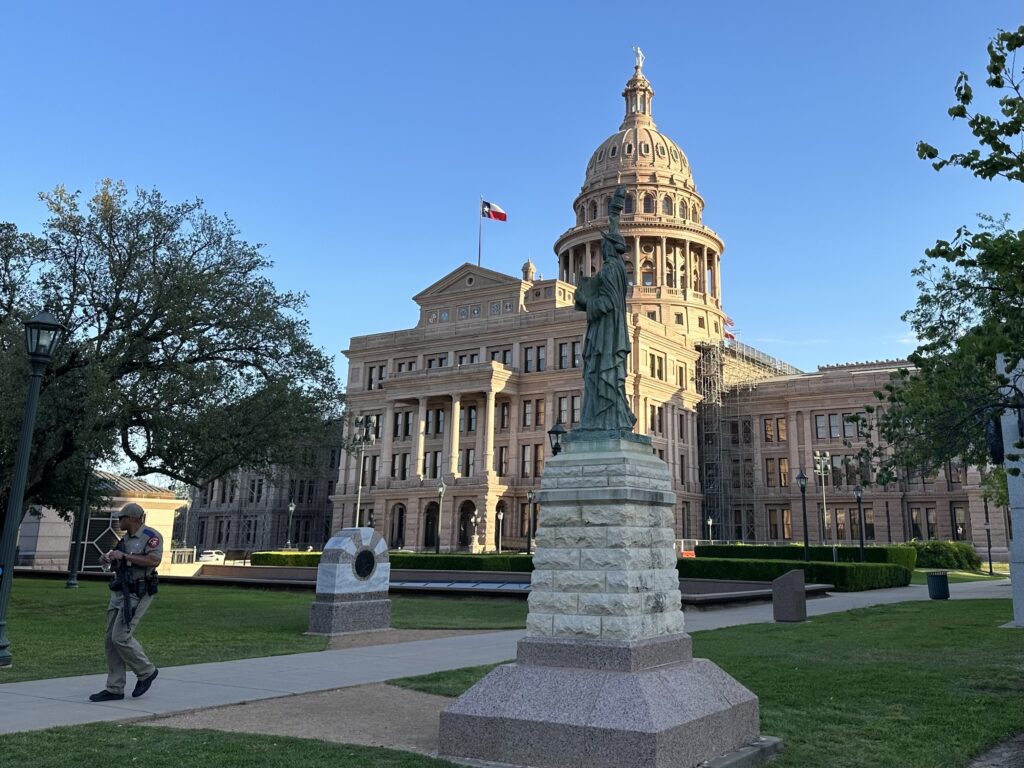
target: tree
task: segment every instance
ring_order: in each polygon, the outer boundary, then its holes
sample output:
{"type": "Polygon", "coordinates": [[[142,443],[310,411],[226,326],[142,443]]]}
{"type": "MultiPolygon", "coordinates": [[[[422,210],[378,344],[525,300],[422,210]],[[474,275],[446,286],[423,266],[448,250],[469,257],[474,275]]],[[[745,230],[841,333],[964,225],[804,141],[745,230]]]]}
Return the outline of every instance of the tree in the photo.
{"type": "MultiPolygon", "coordinates": [[[[901,369],[884,391],[875,394],[883,406],[873,410],[869,420],[874,422],[880,442],[867,447],[880,469],[879,482],[889,482],[904,468],[919,468],[928,473],[954,456],[976,465],[988,464],[988,427],[1002,410],[1024,404],[1024,380],[1011,381],[995,368],[996,353],[1004,353],[1010,370],[1024,357],[1024,230],[1012,230],[1008,214],[998,218],[981,215],[978,227],[961,226],[950,241],[939,240],[913,272],[920,292],[915,307],[903,315],[921,342],[909,359],[914,368],[901,369]]],[[[966,121],[980,147],[942,157],[936,148],[922,141],[917,146],[919,158],[932,160],[936,171],[951,166],[964,167],[980,179],[1024,182],[1024,68],[1017,69],[1016,52],[1024,46],[1023,25],[1014,32],[1000,31],[988,45],[987,84],[999,94],[997,117],[971,111],[974,96],[967,73],[961,72],[954,89],[956,104],[947,111],[952,118],[966,121]]]]}
{"type": "Polygon", "coordinates": [[[0,223],[0,463],[9,470],[18,433],[28,374],[21,322],[43,305],[67,326],[67,336],[44,377],[26,498],[64,510],[74,509],[90,451],[101,458],[127,460],[137,475],[160,474],[191,485],[240,467],[268,473],[275,467],[301,467],[303,448],[341,414],[341,389],[333,374],[332,361],[310,342],[302,294],[277,291],[264,272],[272,265],[259,246],[242,241],[233,221],[206,213],[200,200],[170,204],[156,191],[138,190],[131,196],[123,184],[106,180],[88,202],[62,188],[40,196],[50,213],[40,236],[19,232],[13,224],[0,223]]]}

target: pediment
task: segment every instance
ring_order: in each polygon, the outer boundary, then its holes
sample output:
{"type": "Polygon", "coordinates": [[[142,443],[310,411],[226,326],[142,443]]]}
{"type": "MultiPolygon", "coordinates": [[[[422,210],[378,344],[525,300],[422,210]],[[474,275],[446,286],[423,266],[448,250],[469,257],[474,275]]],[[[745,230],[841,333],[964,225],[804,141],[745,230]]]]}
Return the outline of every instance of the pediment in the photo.
{"type": "Polygon", "coordinates": [[[414,301],[421,305],[433,303],[435,300],[476,295],[495,289],[512,289],[517,293],[522,290],[523,281],[519,278],[471,264],[465,263],[413,297],[414,301]]]}

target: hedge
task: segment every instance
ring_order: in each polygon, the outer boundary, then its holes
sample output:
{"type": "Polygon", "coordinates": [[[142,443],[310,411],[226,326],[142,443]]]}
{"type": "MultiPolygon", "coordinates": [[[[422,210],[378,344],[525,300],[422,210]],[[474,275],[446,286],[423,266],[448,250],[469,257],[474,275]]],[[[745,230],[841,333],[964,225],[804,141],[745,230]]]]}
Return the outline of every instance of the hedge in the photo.
{"type": "MultiPolygon", "coordinates": [[[[781,546],[763,545],[731,544],[733,545],[697,545],[694,550],[697,557],[803,561],[803,546],[798,544],[781,546]]],[[[909,545],[897,545],[883,546],[873,545],[865,547],[865,562],[894,564],[913,570],[918,560],[918,550],[909,545]]],[[[808,548],[811,561],[832,562],[834,549],[839,562],[859,562],[859,547],[851,546],[813,545],[808,548]]]]}
{"type": "Polygon", "coordinates": [[[910,583],[912,571],[900,565],[884,563],[861,563],[806,561],[761,560],[740,558],[712,558],[704,557],[678,559],[677,568],[681,578],[770,581],[796,568],[804,570],[807,583],[831,583],[836,590],[848,592],[906,586],[910,583]]]}
{"type": "Polygon", "coordinates": [[[979,555],[969,543],[960,541],[915,541],[911,542],[917,554],[917,566],[921,568],[940,568],[976,571],[981,569],[981,560],[979,555]]]}
{"type": "MultiPolygon", "coordinates": [[[[441,554],[394,551],[389,554],[391,567],[397,569],[432,570],[458,570],[524,572],[532,572],[532,556],[519,554],[491,554],[483,555],[461,554],[441,554]]],[[[250,558],[251,565],[292,566],[316,567],[319,563],[322,553],[318,552],[253,552],[250,558]]]]}

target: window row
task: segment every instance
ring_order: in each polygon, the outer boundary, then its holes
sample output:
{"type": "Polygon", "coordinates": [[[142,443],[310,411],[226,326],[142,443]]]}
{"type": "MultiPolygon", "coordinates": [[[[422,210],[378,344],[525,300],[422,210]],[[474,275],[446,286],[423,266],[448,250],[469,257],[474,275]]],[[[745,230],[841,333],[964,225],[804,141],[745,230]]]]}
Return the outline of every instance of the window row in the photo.
{"type": "MultiPolygon", "coordinates": [[[[664,216],[676,217],[696,223],[700,223],[701,217],[701,211],[697,203],[681,199],[677,202],[669,195],[662,196],[659,204],[657,197],[652,193],[644,193],[640,200],[640,212],[647,214],[654,214],[659,213],[664,216]]],[[[609,213],[610,196],[604,198],[599,208],[598,201],[594,200],[581,204],[577,211],[577,225],[592,221],[602,217],[607,217],[609,213]]],[[[635,196],[630,192],[625,198],[623,213],[628,214],[633,214],[637,212],[637,205],[635,196]]]]}
{"type": "Polygon", "coordinates": [[[861,438],[867,436],[862,420],[867,415],[862,412],[814,414],[815,436],[817,440],[829,440],[847,438],[861,438]]]}

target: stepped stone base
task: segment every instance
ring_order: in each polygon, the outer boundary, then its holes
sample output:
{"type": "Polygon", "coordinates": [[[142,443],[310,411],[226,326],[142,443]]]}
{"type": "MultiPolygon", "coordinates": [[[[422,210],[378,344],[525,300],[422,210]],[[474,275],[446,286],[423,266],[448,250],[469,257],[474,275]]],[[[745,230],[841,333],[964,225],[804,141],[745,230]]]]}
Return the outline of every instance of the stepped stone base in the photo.
{"type": "Polygon", "coordinates": [[[499,666],[441,714],[439,756],[449,759],[538,768],[692,768],[712,759],[742,760],[722,764],[736,767],[761,765],[780,746],[776,739],[759,739],[758,698],[707,659],[690,659],[688,635],[641,643],[613,643],[569,641],[533,643],[530,638],[520,642],[519,657],[540,661],[499,666]],[[570,665],[553,667],[542,663],[570,653],[575,645],[579,651],[570,665]]]}
{"type": "Polygon", "coordinates": [[[390,612],[391,602],[385,592],[362,595],[327,595],[317,594],[315,601],[310,610],[308,634],[321,635],[333,635],[351,632],[360,632],[390,628],[390,612]]]}

